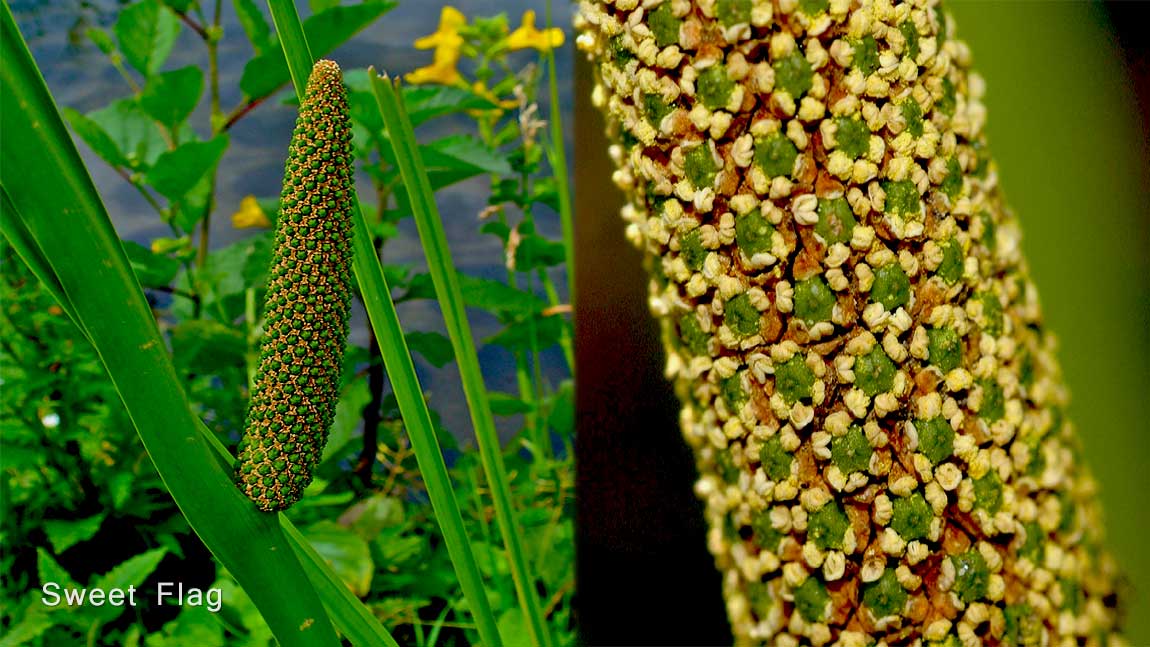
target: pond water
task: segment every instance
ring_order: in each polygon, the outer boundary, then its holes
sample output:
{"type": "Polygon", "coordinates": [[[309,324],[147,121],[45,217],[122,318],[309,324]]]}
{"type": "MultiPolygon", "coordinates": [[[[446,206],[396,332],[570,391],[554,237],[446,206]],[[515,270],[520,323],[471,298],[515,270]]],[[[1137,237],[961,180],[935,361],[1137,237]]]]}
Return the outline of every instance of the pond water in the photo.
{"type": "MultiPolygon", "coordinates": [[[[16,0],[9,5],[58,105],[88,112],[131,94],[130,88],[83,32],[90,26],[111,27],[122,3],[106,0],[16,0]]],[[[232,227],[230,219],[244,196],[270,197],[279,195],[286,151],[297,111],[281,101],[291,93],[285,89],[243,118],[230,131],[231,144],[221,163],[211,225],[212,248],[220,247],[252,234],[232,227]]],[[[442,4],[402,0],[398,6],[330,55],[346,70],[373,66],[398,76],[431,62],[432,52],[412,48],[414,38],[435,32],[442,4]]],[[[490,182],[482,175],[437,193],[437,199],[457,268],[474,276],[505,279],[501,248],[495,237],[478,234],[477,214],[485,207],[490,182]]],[[[148,246],[153,238],[171,233],[133,187],[81,143],[78,147],[121,237],[148,246]]],[[[448,428],[460,439],[471,438],[470,422],[454,364],[438,370],[415,355],[420,379],[448,428]]],[[[221,104],[225,113],[241,102],[239,83],[244,65],[253,55],[230,1],[222,3],[224,36],[220,49],[221,104]]],[[[560,95],[570,152],[572,36],[570,26],[572,4],[556,1],[553,21],[567,33],[566,43],[557,53],[560,95]]],[[[516,393],[513,357],[503,349],[491,346],[480,348],[479,355],[489,389],[516,393]]],[[[506,11],[511,28],[517,26],[524,10],[535,9],[541,23],[546,6],[542,0],[510,0],[494,4],[480,0],[463,0],[451,4],[470,17],[506,11]]],[[[384,252],[387,262],[426,268],[414,225],[410,218],[401,223],[398,237],[388,242],[384,252]]],[[[398,306],[405,329],[445,331],[435,303],[415,300],[398,306]]],[[[183,29],[164,70],[195,64],[206,70],[206,49],[191,29],[183,29]]],[[[418,133],[423,141],[458,132],[474,132],[467,118],[446,118],[422,127],[418,133]]],[[[556,350],[543,353],[544,374],[553,385],[568,374],[562,355],[556,350]]],[[[497,332],[499,323],[490,315],[471,310],[474,338],[479,341],[497,332]]],[[[536,215],[539,231],[555,240],[561,237],[557,215],[544,207],[536,215]]],[[[369,333],[365,315],[357,309],[353,317],[352,342],[366,347],[369,333]]],[[[201,135],[206,135],[209,112],[206,96],[189,121],[201,135]]],[[[552,276],[562,299],[566,299],[565,275],[557,270],[552,276]]],[[[518,429],[515,419],[498,420],[504,437],[518,429]]],[[[550,114],[544,85],[540,103],[541,115],[550,114]]],[[[532,60],[533,53],[520,53],[515,60],[522,65],[532,60]]],[[[360,172],[360,191],[371,187],[360,172]]],[[[310,12],[299,3],[304,19],[310,12]]],[[[267,15],[267,4],[256,2],[267,15]]]]}

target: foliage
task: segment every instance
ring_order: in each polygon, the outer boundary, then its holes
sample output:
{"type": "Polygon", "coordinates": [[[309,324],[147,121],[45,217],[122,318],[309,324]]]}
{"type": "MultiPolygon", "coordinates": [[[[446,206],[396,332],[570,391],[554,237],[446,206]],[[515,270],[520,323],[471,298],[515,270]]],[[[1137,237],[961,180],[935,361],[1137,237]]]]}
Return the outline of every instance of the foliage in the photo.
{"type": "MultiPolygon", "coordinates": [[[[270,645],[272,634],[249,597],[192,532],[146,453],[98,356],[82,332],[4,240],[0,289],[0,417],[3,512],[0,565],[8,575],[0,592],[4,644],[270,645]],[[39,602],[45,580],[92,586],[134,585],[145,593],[134,611],[111,606],[50,609],[39,602]],[[223,591],[221,611],[153,604],[158,581],[223,591]]],[[[216,180],[226,167],[230,127],[285,88],[292,79],[274,28],[253,2],[237,0],[236,9],[253,52],[239,84],[243,100],[229,112],[222,109],[219,75],[220,17],[189,1],[140,0],[123,5],[110,31],[92,27],[87,34],[125,81],[128,93],[87,114],[64,109],[73,134],[139,192],[171,235],[123,245],[152,306],[193,409],[218,439],[233,450],[243,424],[264,319],[259,311],[270,254],[274,196],[216,206],[216,180]],[[185,28],[201,38],[206,53],[203,67],[165,68],[176,39],[185,28]],[[252,235],[228,246],[213,246],[210,236],[212,216],[229,207],[237,209],[236,226],[255,226],[252,235]],[[207,128],[193,123],[198,105],[208,105],[207,128]]],[[[434,190],[478,176],[489,177],[491,192],[481,232],[501,240],[508,270],[504,281],[460,275],[467,305],[497,317],[503,329],[487,341],[515,358],[518,393],[488,393],[493,413],[523,426],[503,448],[512,502],[551,634],[560,645],[572,643],[572,471],[573,393],[570,381],[549,384],[542,357],[555,345],[570,363],[570,325],[552,276],[562,276],[565,244],[537,233],[535,212],[564,209],[565,178],[554,176],[545,161],[564,154],[537,138],[538,67],[513,54],[517,41],[549,57],[554,31],[511,31],[502,15],[461,24],[461,53],[475,64],[453,84],[404,87],[402,96],[415,125],[446,119],[473,124],[471,131],[419,143],[434,190]]],[[[311,545],[402,645],[474,643],[476,634],[394,394],[386,386],[375,340],[367,347],[349,347],[336,421],[314,484],[289,516],[311,545]]],[[[475,449],[460,445],[433,410],[432,417],[467,531],[505,644],[521,644],[529,634],[517,598],[506,553],[495,530],[492,496],[475,449]]],[[[374,204],[362,204],[377,248],[383,255],[412,209],[365,70],[346,72],[355,131],[356,157],[372,181],[374,204]]],[[[316,4],[302,28],[315,56],[331,51],[392,8],[391,2],[366,2],[360,5],[316,4]]],[[[429,276],[420,267],[383,267],[399,303],[436,298],[429,276]]],[[[451,365],[456,355],[446,337],[435,331],[404,328],[408,345],[435,366],[451,365]]]]}

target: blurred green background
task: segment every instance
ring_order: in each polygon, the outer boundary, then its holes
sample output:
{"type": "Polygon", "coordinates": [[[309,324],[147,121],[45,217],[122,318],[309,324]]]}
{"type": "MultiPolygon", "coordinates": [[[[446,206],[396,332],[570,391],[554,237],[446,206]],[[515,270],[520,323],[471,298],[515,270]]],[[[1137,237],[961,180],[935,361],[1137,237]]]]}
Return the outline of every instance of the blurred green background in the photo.
{"type": "Polygon", "coordinates": [[[997,2],[956,0],[949,5],[957,24],[957,34],[971,46],[975,67],[987,82],[988,134],[1008,201],[1023,223],[1025,249],[1050,328],[1058,336],[1063,370],[1072,394],[1071,416],[1078,429],[1087,459],[1100,485],[1111,546],[1136,590],[1129,602],[1129,638],[1134,645],[1150,645],[1150,550],[1146,550],[1150,521],[1146,490],[1150,484],[1150,242],[1150,170],[1146,132],[1135,89],[1112,19],[1099,4],[1083,2],[997,2]]]}

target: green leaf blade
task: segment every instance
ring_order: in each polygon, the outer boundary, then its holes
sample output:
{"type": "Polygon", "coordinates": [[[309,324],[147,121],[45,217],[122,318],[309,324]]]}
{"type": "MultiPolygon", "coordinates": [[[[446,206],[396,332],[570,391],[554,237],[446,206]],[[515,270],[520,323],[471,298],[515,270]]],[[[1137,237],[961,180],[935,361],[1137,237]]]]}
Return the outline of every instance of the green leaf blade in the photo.
{"type": "Polygon", "coordinates": [[[145,113],[174,131],[192,114],[201,96],[203,89],[203,73],[197,66],[188,66],[149,77],[140,99],[140,104],[145,113]]]}
{"type": "Polygon", "coordinates": [[[138,3],[127,6],[121,13],[113,29],[125,58],[131,66],[146,77],[156,73],[170,54],[179,33],[179,21],[171,11],[157,0],[144,0],[138,3]]]}

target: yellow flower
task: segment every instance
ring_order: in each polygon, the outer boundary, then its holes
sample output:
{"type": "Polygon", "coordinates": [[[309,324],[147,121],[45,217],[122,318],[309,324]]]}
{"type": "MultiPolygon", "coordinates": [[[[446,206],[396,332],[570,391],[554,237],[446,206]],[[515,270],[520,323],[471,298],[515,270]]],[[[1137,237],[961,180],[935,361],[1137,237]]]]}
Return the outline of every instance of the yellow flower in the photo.
{"type": "Polygon", "coordinates": [[[461,77],[457,69],[457,65],[460,58],[463,39],[457,30],[466,25],[466,19],[463,14],[453,7],[445,6],[442,10],[439,24],[436,33],[417,39],[414,44],[417,49],[435,49],[433,64],[415,70],[404,76],[408,83],[416,84],[433,83],[452,85],[460,81],[461,77]]]}
{"type": "Polygon", "coordinates": [[[542,51],[547,51],[561,46],[564,41],[564,33],[558,28],[551,28],[541,31],[535,28],[535,13],[532,9],[524,12],[521,26],[509,35],[507,45],[509,49],[514,50],[532,48],[542,51]]]}
{"type": "Polygon", "coordinates": [[[268,227],[271,225],[270,221],[259,205],[255,197],[250,195],[243,198],[241,201],[239,210],[231,216],[232,226],[238,229],[268,227]]]}
{"type": "Polygon", "coordinates": [[[436,48],[432,65],[421,67],[404,76],[407,82],[413,84],[436,83],[446,85],[453,85],[461,81],[461,76],[456,66],[460,58],[460,53],[458,49],[445,46],[436,48]]]}
{"type": "Polygon", "coordinates": [[[417,39],[413,45],[418,49],[429,49],[447,46],[457,49],[462,45],[462,39],[458,32],[460,28],[466,25],[466,18],[458,9],[446,5],[441,11],[439,26],[434,34],[417,39]]]}

